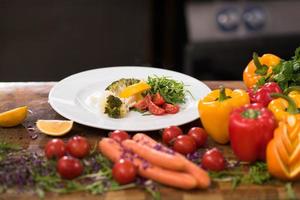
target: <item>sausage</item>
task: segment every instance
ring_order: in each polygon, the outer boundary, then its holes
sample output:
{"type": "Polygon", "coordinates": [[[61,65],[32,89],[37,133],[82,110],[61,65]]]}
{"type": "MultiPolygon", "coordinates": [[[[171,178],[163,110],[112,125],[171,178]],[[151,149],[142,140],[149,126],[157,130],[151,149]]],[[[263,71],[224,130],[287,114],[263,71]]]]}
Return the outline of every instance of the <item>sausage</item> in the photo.
{"type": "MultiPolygon", "coordinates": [[[[153,165],[144,161],[137,157],[133,156],[129,159],[133,160],[133,162],[138,168],[138,172],[141,176],[158,182],[166,185],[182,189],[192,189],[197,187],[197,182],[195,178],[188,173],[180,172],[175,171],[166,169],[153,165]]],[[[104,138],[99,142],[98,146],[101,153],[109,159],[114,162],[118,161],[122,157],[123,151],[127,151],[117,142],[112,139],[108,138],[104,138]]]]}
{"type": "Polygon", "coordinates": [[[133,152],[149,162],[154,165],[168,169],[172,170],[183,171],[185,167],[185,165],[183,161],[176,156],[174,156],[174,152],[172,151],[169,153],[155,149],[146,145],[142,145],[141,143],[138,143],[133,140],[126,140],[122,142],[123,146],[133,151],[133,152]]]}

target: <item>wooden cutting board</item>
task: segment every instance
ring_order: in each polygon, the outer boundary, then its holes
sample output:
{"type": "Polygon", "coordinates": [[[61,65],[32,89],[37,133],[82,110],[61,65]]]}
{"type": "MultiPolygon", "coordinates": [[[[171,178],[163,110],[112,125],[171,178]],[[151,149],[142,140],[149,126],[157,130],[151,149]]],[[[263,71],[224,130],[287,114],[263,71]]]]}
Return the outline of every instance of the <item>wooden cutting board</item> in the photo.
{"type": "MultiPolygon", "coordinates": [[[[29,106],[31,112],[28,116],[25,125],[26,126],[34,125],[37,119],[62,119],[64,118],[55,112],[48,103],[48,94],[50,90],[55,83],[51,82],[40,82],[38,83],[0,83],[0,112],[5,111],[20,106],[25,105],[29,106]]],[[[207,190],[197,190],[187,191],[179,190],[163,186],[158,187],[163,199],[172,200],[204,200],[208,199],[221,200],[238,200],[242,199],[246,200],[255,199],[287,199],[287,194],[283,183],[275,186],[269,185],[258,186],[256,185],[243,185],[233,190],[230,183],[215,183],[207,190]]],[[[29,132],[22,126],[11,128],[0,128],[0,140],[11,143],[16,143],[26,148],[36,151],[41,151],[46,143],[51,137],[42,134],[29,132]]],[[[138,200],[151,199],[150,195],[141,189],[131,189],[103,194],[94,196],[87,193],[76,193],[61,195],[50,193],[46,193],[46,199],[66,200],[69,199],[75,200],[80,199],[112,199],[116,200],[121,199],[136,199],[138,200]]],[[[61,138],[66,140],[74,135],[82,135],[88,138],[90,144],[96,144],[101,137],[107,136],[108,131],[99,129],[92,128],[79,124],[75,124],[71,132],[61,138]]],[[[33,193],[28,191],[10,190],[0,196],[0,200],[15,199],[40,199],[33,193]]],[[[218,88],[221,84],[230,88],[245,88],[241,81],[204,81],[212,89],[218,88]]],[[[213,141],[209,140],[208,146],[216,146],[222,150],[227,159],[235,159],[229,145],[216,145],[213,141]]],[[[186,130],[193,126],[201,126],[200,120],[196,120],[181,127],[186,130]]],[[[299,183],[294,183],[293,186],[298,198],[300,198],[300,187],[299,183]]],[[[158,130],[155,132],[149,132],[147,133],[159,140],[158,130]]]]}

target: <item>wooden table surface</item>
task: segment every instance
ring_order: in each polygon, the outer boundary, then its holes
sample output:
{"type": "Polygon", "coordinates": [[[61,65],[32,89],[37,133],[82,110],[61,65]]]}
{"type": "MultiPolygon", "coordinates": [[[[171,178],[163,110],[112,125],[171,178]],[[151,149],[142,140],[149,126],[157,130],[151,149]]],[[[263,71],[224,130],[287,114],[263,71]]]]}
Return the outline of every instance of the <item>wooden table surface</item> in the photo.
{"type": "MultiPolygon", "coordinates": [[[[27,105],[32,112],[28,116],[24,126],[33,125],[37,119],[63,119],[63,117],[56,113],[51,107],[48,102],[48,93],[55,83],[53,82],[30,82],[26,83],[0,83],[0,112],[23,105],[27,105]]],[[[208,199],[220,200],[223,199],[233,200],[238,199],[281,199],[286,199],[287,195],[283,184],[278,186],[266,185],[262,186],[252,185],[243,185],[232,191],[231,183],[214,183],[208,190],[200,190],[184,191],[162,186],[160,190],[163,199],[177,200],[188,199],[194,200],[199,199],[203,200],[208,199]]],[[[13,128],[0,128],[0,140],[2,141],[20,144],[24,147],[29,149],[38,151],[42,149],[45,144],[51,137],[38,133],[29,133],[25,127],[21,125],[13,128]]],[[[151,199],[150,195],[140,189],[130,189],[122,191],[111,192],[101,195],[91,195],[87,193],[75,193],[64,195],[60,195],[47,192],[46,199],[56,199],[60,200],[67,199],[71,199],[75,200],[84,198],[89,199],[151,199]]],[[[91,144],[95,144],[102,137],[107,135],[108,131],[99,129],[92,128],[79,124],[75,124],[71,132],[64,136],[63,139],[66,140],[74,135],[83,135],[88,138],[91,144]]],[[[34,193],[28,192],[21,192],[12,190],[0,195],[0,200],[15,199],[39,199],[34,193]]],[[[230,88],[245,88],[241,81],[203,81],[212,89],[218,88],[221,84],[230,88]]],[[[218,145],[209,140],[210,145],[217,146],[224,152],[226,158],[233,159],[234,157],[230,149],[229,145],[218,145]]],[[[181,127],[185,130],[194,125],[200,126],[200,120],[194,121],[181,127]]],[[[300,199],[300,184],[294,183],[294,190],[300,199]]],[[[157,137],[158,132],[150,132],[157,137]]]]}

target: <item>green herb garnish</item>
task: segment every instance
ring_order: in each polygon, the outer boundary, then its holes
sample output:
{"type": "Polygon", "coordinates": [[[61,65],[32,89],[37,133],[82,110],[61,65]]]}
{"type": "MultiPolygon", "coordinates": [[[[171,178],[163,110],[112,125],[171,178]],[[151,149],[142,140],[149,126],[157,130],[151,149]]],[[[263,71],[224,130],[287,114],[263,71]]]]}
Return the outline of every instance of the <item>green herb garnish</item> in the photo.
{"type": "Polygon", "coordinates": [[[184,86],[186,86],[181,82],[179,82],[168,77],[162,76],[164,77],[153,76],[149,76],[147,82],[151,87],[150,92],[152,94],[160,93],[163,97],[167,103],[176,104],[178,104],[185,103],[186,99],[185,98],[187,91],[186,91],[184,86]]]}
{"type": "Polygon", "coordinates": [[[226,170],[218,172],[211,172],[209,173],[212,178],[217,181],[224,181],[224,180],[233,182],[232,183],[232,188],[236,188],[239,184],[256,184],[260,185],[266,183],[271,180],[271,177],[267,169],[267,167],[266,163],[262,162],[257,162],[251,165],[250,165],[248,170],[247,170],[241,166],[234,168],[235,169],[226,170]]]}
{"type": "Polygon", "coordinates": [[[295,55],[289,60],[283,60],[277,65],[273,68],[271,80],[272,80],[278,83],[280,87],[284,90],[290,86],[300,85],[300,47],[298,47],[295,51],[295,55]]]}
{"type": "Polygon", "coordinates": [[[60,177],[56,170],[56,161],[46,159],[44,155],[28,151],[16,145],[0,142],[0,193],[4,192],[9,188],[26,188],[34,190],[40,198],[44,198],[47,191],[61,194],[84,191],[93,194],[101,194],[108,191],[124,190],[125,189],[137,187],[143,189],[150,194],[151,194],[153,199],[159,199],[159,191],[154,188],[152,183],[146,184],[135,182],[124,185],[119,185],[112,177],[112,169],[113,163],[97,151],[95,146],[88,157],[81,160],[84,167],[84,174],[72,180],[65,180],[60,177]]]}

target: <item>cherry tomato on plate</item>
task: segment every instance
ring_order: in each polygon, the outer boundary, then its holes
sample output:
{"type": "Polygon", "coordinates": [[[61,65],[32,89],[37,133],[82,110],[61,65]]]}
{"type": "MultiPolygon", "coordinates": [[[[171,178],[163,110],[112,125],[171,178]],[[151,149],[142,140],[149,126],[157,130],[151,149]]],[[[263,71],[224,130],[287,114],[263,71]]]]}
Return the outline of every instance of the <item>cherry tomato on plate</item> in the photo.
{"type": "Polygon", "coordinates": [[[66,147],[64,141],[60,139],[53,139],[49,141],[48,141],[46,145],[45,144],[45,149],[44,149],[46,157],[49,159],[54,158],[59,158],[65,155],[66,151],[66,147]]]}
{"type": "Polygon", "coordinates": [[[196,142],[198,148],[202,146],[206,143],[207,139],[208,136],[206,131],[202,128],[198,127],[193,127],[188,131],[188,135],[194,138],[196,142]]]}
{"type": "Polygon", "coordinates": [[[81,175],[83,171],[83,167],[79,159],[69,156],[64,156],[58,160],[56,167],[58,172],[62,178],[68,179],[72,179],[81,175]]]}
{"type": "Polygon", "coordinates": [[[164,144],[169,145],[170,145],[172,140],[173,140],[178,136],[183,134],[183,131],[177,126],[170,126],[168,127],[164,129],[163,128],[162,135],[162,139],[164,144]]]}
{"type": "Polygon", "coordinates": [[[67,152],[71,155],[77,158],[82,158],[88,155],[90,151],[90,145],[88,141],[85,137],[77,136],[75,136],[68,140],[66,147],[67,147],[67,152]]]}
{"type": "Polygon", "coordinates": [[[155,105],[152,101],[149,101],[148,108],[149,112],[154,115],[162,115],[166,113],[164,109],[159,107],[160,106],[155,105]]]}
{"type": "Polygon", "coordinates": [[[111,138],[115,140],[115,141],[122,142],[123,140],[130,139],[130,138],[129,134],[125,131],[120,130],[116,130],[114,131],[109,133],[109,138],[111,138]]]}
{"type": "Polygon", "coordinates": [[[181,135],[177,136],[174,142],[173,146],[173,150],[180,153],[185,155],[191,153],[195,152],[197,147],[196,145],[196,141],[191,136],[185,135],[181,135]]]}
{"type": "Polygon", "coordinates": [[[178,105],[168,104],[170,103],[166,103],[163,105],[163,109],[164,108],[166,113],[170,114],[174,114],[178,113],[180,108],[179,107],[178,105]]]}
{"type": "Polygon", "coordinates": [[[113,178],[120,184],[126,184],[130,183],[134,181],[137,175],[137,169],[131,161],[124,159],[120,159],[119,161],[114,164],[112,171],[113,178]]]}
{"type": "Polygon", "coordinates": [[[159,106],[164,104],[165,102],[164,97],[163,99],[163,95],[162,97],[161,94],[157,92],[157,93],[152,96],[152,100],[154,104],[159,106]]]}
{"type": "Polygon", "coordinates": [[[202,158],[202,166],[206,169],[213,171],[221,171],[225,169],[226,162],[224,157],[220,150],[219,150],[216,148],[212,148],[205,153],[202,158]]]}

